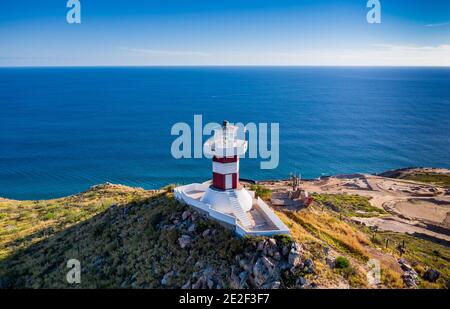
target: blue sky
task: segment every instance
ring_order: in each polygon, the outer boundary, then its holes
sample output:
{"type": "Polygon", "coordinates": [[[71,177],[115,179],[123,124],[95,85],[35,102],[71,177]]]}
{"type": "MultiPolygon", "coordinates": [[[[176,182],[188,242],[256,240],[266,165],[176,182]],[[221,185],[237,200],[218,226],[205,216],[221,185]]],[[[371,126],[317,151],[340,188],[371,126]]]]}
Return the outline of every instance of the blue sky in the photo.
{"type": "Polygon", "coordinates": [[[2,1],[0,5],[0,66],[75,66],[98,65],[400,65],[450,66],[450,0],[418,1],[381,0],[382,24],[370,24],[366,22],[367,0],[312,1],[308,0],[187,0],[133,1],[81,0],[81,24],[67,24],[66,19],[66,0],[40,1],[2,1]]]}

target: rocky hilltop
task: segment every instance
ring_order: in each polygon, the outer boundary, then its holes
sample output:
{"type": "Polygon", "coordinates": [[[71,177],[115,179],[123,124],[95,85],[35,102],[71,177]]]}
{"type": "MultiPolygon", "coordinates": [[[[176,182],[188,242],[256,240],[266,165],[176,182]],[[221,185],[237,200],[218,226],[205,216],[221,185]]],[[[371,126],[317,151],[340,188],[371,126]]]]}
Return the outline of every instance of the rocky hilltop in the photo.
{"type": "MultiPolygon", "coordinates": [[[[356,193],[340,192],[313,192],[314,202],[307,207],[285,209],[274,207],[277,214],[291,230],[291,236],[238,238],[222,226],[174,199],[170,187],[155,191],[110,184],[93,186],[85,192],[69,197],[45,201],[19,201],[0,199],[0,287],[5,288],[350,288],[448,288],[450,251],[447,243],[436,238],[384,230],[378,230],[358,222],[355,218],[384,218],[389,212],[373,205],[373,198],[356,193]],[[76,258],[81,264],[81,283],[67,283],[67,262],[76,258]],[[379,264],[379,279],[372,270],[374,258],[379,264]]],[[[270,190],[277,190],[283,186],[281,182],[260,183],[266,193],[270,190]]]]}

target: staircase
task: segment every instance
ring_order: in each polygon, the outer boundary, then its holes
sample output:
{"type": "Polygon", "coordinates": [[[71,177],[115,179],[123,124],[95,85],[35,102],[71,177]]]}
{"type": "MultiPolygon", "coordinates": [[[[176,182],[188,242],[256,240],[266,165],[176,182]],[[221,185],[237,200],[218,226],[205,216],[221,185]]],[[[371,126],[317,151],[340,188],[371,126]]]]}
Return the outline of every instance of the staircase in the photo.
{"type": "Polygon", "coordinates": [[[241,223],[244,227],[249,227],[247,226],[253,225],[252,224],[248,215],[244,212],[239,203],[238,198],[235,191],[233,190],[229,190],[231,191],[226,191],[230,202],[233,208],[233,212],[236,217],[241,223]]]}

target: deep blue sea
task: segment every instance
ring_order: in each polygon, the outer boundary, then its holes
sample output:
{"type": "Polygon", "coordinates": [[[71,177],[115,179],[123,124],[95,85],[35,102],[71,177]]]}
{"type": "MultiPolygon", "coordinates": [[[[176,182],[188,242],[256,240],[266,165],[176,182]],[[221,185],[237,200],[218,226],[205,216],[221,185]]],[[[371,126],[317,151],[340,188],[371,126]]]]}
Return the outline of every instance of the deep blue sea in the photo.
{"type": "Polygon", "coordinates": [[[275,170],[260,170],[258,159],[242,159],[241,164],[241,177],[256,179],[286,178],[294,170],[307,179],[328,174],[361,172],[374,173],[389,169],[412,166],[450,167],[450,68],[326,68],[304,67],[288,68],[264,67],[212,67],[208,68],[176,67],[168,68],[0,68],[0,196],[17,199],[44,199],[77,193],[95,184],[109,182],[149,188],[158,188],[170,183],[187,183],[207,180],[211,175],[211,163],[205,159],[173,159],[170,152],[171,144],[175,137],[170,134],[171,126],[178,121],[193,125],[194,114],[202,114],[204,122],[228,120],[232,122],[278,122],[280,126],[280,164],[275,170]]]}

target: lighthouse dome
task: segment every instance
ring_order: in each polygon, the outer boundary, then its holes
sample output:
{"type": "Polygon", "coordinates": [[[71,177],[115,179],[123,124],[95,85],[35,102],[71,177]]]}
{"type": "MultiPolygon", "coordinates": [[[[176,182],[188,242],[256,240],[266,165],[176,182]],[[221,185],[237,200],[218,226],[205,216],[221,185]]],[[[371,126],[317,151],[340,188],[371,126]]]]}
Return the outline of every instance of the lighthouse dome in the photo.
{"type": "Polygon", "coordinates": [[[218,190],[212,187],[209,187],[203,196],[201,201],[210,205],[214,209],[220,212],[234,214],[241,211],[248,212],[252,207],[253,199],[250,193],[244,188],[238,189],[224,190],[218,190]]]}

